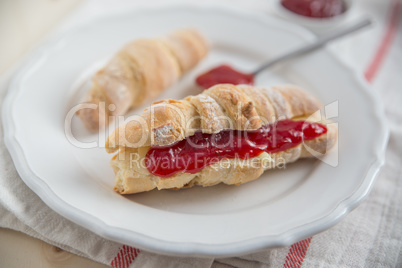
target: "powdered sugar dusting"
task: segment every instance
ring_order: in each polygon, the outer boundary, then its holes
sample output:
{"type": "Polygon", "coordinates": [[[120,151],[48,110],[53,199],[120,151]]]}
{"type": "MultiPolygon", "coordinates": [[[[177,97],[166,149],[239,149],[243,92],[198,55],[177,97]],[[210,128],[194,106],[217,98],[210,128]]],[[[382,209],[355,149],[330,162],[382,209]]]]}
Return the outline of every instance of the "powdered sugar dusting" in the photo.
{"type": "Polygon", "coordinates": [[[281,117],[290,118],[291,116],[290,111],[288,108],[288,104],[285,98],[278,91],[273,88],[264,88],[263,93],[270,101],[274,108],[276,112],[276,116],[277,118],[281,117]]]}
{"type": "Polygon", "coordinates": [[[207,95],[203,94],[201,94],[197,96],[201,104],[205,114],[200,114],[201,116],[202,123],[202,127],[207,129],[207,131],[209,131],[216,132],[214,131],[219,130],[223,129],[223,125],[220,120],[219,116],[223,115],[222,114],[220,105],[211,97],[207,95]]]}
{"type": "Polygon", "coordinates": [[[167,139],[168,141],[170,137],[171,138],[174,132],[174,126],[170,124],[166,124],[158,128],[153,129],[154,139],[155,143],[158,144],[165,144],[166,142],[167,139]]]}

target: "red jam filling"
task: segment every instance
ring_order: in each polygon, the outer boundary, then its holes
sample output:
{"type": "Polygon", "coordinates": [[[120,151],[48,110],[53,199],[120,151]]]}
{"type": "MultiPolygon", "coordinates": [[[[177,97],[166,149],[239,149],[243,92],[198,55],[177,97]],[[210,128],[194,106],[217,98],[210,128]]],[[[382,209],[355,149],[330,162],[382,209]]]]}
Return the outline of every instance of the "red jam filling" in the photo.
{"type": "Polygon", "coordinates": [[[300,15],[317,18],[324,18],[333,17],[341,14],[346,11],[346,6],[343,0],[281,0],[281,4],[286,8],[291,11],[300,15]]]}
{"type": "Polygon", "coordinates": [[[160,177],[169,177],[179,172],[192,173],[197,173],[205,167],[213,164],[223,159],[231,159],[235,158],[248,159],[259,156],[262,152],[273,153],[286,150],[300,144],[305,140],[311,140],[327,132],[327,128],[321,124],[304,121],[282,120],[272,124],[266,125],[255,131],[247,131],[225,130],[215,134],[207,134],[200,131],[189,137],[181,141],[170,146],[162,147],[153,146],[147,153],[145,163],[150,173],[160,177]]]}
{"type": "Polygon", "coordinates": [[[220,84],[231,84],[236,85],[243,84],[254,85],[254,77],[252,74],[248,74],[242,73],[234,69],[228,65],[222,65],[217,67],[216,67],[209,71],[197,77],[196,82],[197,84],[206,89],[215,85],[220,84]]]}

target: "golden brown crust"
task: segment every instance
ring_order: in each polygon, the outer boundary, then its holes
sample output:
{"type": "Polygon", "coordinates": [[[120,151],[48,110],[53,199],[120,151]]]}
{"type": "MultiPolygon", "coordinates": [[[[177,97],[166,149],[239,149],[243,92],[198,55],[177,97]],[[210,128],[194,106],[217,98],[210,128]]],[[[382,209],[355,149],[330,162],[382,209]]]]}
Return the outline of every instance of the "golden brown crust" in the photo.
{"type": "Polygon", "coordinates": [[[212,87],[197,96],[191,96],[179,101],[173,100],[166,100],[153,103],[142,115],[139,119],[142,124],[134,120],[120,126],[111,134],[106,143],[106,150],[110,153],[114,152],[121,147],[129,147],[133,148],[154,145],[165,146],[174,143],[194,134],[196,130],[201,130],[205,133],[216,133],[225,129],[254,130],[269,122],[273,122],[279,119],[293,118],[312,114],[320,109],[320,103],[316,99],[299,88],[294,86],[281,86],[270,88],[253,88],[249,86],[236,86],[228,84],[221,84],[212,87]],[[293,94],[298,98],[292,97],[293,94]]]}
{"type": "Polygon", "coordinates": [[[191,187],[195,185],[210,186],[220,183],[239,185],[257,179],[265,170],[275,168],[282,164],[287,164],[306,157],[320,157],[333,147],[337,140],[337,127],[333,124],[327,124],[327,133],[285,151],[270,154],[263,153],[256,157],[248,160],[234,159],[225,159],[206,167],[196,174],[184,173],[179,173],[167,178],[162,178],[151,174],[146,167],[144,160],[150,145],[167,145],[181,140],[200,130],[206,133],[216,133],[225,129],[249,130],[258,128],[265,124],[284,119],[317,121],[315,112],[319,110],[321,104],[316,99],[299,88],[294,86],[281,86],[270,88],[253,87],[244,85],[236,86],[224,84],[215,86],[196,96],[191,96],[179,101],[175,100],[167,100],[156,102],[144,112],[143,116],[120,127],[110,136],[106,144],[106,150],[110,152],[119,151],[112,159],[111,164],[116,175],[115,190],[122,194],[128,194],[149,191],[153,189],[177,189],[191,187]]]}
{"type": "Polygon", "coordinates": [[[175,58],[160,40],[149,40],[145,39],[135,41],[127,45],[123,48],[122,52],[126,54],[126,58],[136,63],[136,68],[131,71],[134,73],[138,73],[142,83],[140,85],[141,90],[138,90],[139,87],[131,88],[134,92],[134,96],[132,106],[136,106],[142,103],[146,99],[151,99],[159,95],[162,90],[171,85],[176,81],[177,81],[181,73],[177,62],[175,58]]]}
{"type": "Polygon", "coordinates": [[[141,39],[130,43],[123,47],[108,63],[103,69],[97,72],[93,79],[93,85],[89,93],[86,98],[86,104],[93,104],[98,105],[106,101],[105,110],[88,108],[79,110],[78,115],[83,121],[85,126],[92,130],[96,130],[100,127],[103,128],[108,122],[108,115],[123,115],[131,108],[141,105],[147,100],[153,99],[165,89],[177,81],[182,74],[197,64],[206,54],[208,50],[207,44],[198,32],[192,29],[175,31],[165,37],[157,39],[141,39]],[[109,109],[109,104],[113,104],[113,109],[109,109]]]}
{"type": "Polygon", "coordinates": [[[101,90],[97,90],[95,84],[87,94],[86,98],[89,104],[95,107],[84,109],[80,109],[78,114],[83,121],[84,125],[87,129],[97,129],[99,124],[106,125],[107,123],[107,118],[105,108],[109,103],[104,94],[101,90]]]}
{"type": "Polygon", "coordinates": [[[196,31],[192,31],[180,30],[181,31],[176,31],[168,35],[161,40],[176,58],[179,64],[181,71],[185,72],[189,70],[195,66],[201,59],[205,57],[208,51],[208,45],[205,39],[196,31]]]}

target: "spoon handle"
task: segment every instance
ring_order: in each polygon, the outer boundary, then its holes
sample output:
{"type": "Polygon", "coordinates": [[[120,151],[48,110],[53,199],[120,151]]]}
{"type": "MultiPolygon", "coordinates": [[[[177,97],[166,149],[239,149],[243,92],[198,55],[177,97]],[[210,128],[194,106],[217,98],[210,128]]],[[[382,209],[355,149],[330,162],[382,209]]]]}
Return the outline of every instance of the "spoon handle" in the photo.
{"type": "Polygon", "coordinates": [[[265,69],[270,67],[279,62],[298,56],[308,53],[316,49],[321,47],[331,41],[339,38],[356,31],[369,25],[373,22],[370,19],[366,18],[351,26],[332,33],[318,38],[317,40],[310,44],[305,45],[287,53],[279,56],[262,65],[251,74],[256,75],[265,69]]]}

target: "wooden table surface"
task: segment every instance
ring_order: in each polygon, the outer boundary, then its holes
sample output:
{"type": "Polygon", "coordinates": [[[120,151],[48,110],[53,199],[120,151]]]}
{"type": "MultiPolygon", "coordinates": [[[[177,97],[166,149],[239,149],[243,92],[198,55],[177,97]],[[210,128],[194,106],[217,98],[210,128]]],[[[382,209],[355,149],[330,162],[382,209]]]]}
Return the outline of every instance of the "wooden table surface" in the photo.
{"type": "Polygon", "coordinates": [[[8,229],[0,228],[0,267],[14,268],[29,267],[31,268],[70,267],[78,268],[82,267],[89,268],[102,268],[107,266],[90,260],[67,252],[46,243],[40,240],[31,237],[20,232],[8,229]]]}
{"type": "MultiPolygon", "coordinates": [[[[34,47],[37,42],[47,33],[62,19],[78,5],[80,0],[0,0],[0,7],[0,46],[0,76],[6,72],[20,59],[34,47]]],[[[35,268],[38,267],[82,267],[89,268],[108,267],[93,261],[71,254],[37,239],[31,237],[22,233],[8,229],[0,228],[0,267],[14,268],[27,267],[35,268]]]]}

